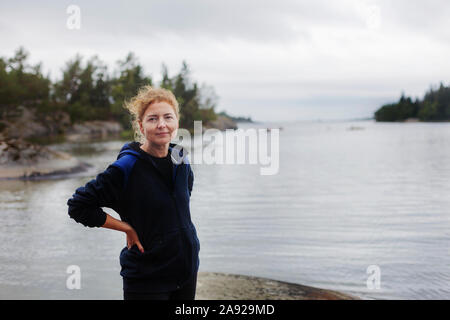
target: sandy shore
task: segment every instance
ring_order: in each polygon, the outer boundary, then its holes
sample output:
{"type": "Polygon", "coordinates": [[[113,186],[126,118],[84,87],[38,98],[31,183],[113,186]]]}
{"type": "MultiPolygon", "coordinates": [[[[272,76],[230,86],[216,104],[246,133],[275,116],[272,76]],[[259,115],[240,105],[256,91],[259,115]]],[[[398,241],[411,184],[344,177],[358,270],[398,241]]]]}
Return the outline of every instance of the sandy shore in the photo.
{"type": "Polygon", "coordinates": [[[279,281],[263,278],[221,273],[200,272],[198,275],[197,285],[196,300],[358,300],[359,298],[343,293],[279,281]]]}

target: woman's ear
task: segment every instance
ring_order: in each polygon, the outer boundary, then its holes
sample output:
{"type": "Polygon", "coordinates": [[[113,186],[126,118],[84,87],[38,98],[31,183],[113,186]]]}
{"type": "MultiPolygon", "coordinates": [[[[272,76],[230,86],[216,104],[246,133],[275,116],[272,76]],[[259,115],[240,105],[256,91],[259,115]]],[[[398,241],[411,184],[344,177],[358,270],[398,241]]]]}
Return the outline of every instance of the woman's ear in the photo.
{"type": "Polygon", "coordinates": [[[145,137],[144,129],[143,128],[142,121],[138,121],[139,128],[142,135],[145,137]]]}

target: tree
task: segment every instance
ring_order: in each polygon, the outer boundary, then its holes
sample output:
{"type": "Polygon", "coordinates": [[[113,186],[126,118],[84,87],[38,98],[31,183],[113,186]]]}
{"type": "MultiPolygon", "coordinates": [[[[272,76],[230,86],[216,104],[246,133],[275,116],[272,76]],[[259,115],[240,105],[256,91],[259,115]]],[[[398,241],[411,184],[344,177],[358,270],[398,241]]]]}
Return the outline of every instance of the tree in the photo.
{"type": "Polygon", "coordinates": [[[23,47],[19,47],[12,58],[0,58],[0,106],[3,111],[9,112],[14,111],[20,105],[34,107],[39,107],[49,103],[50,89],[50,80],[41,73],[41,64],[33,65],[29,65],[27,61],[28,57],[28,53],[23,47]]]}
{"type": "Polygon", "coordinates": [[[432,86],[421,101],[417,98],[413,103],[411,98],[407,97],[403,94],[397,103],[385,105],[375,112],[375,117],[376,121],[402,121],[410,117],[418,118],[422,121],[435,121],[450,120],[450,87],[445,87],[441,82],[439,88],[433,89],[432,86]]]}
{"type": "Polygon", "coordinates": [[[169,77],[167,68],[163,63],[162,70],[162,79],[159,87],[162,87],[171,90],[177,98],[180,110],[180,127],[192,130],[194,127],[194,121],[199,120],[207,122],[217,119],[214,109],[218,98],[212,87],[207,87],[205,84],[200,90],[198,84],[191,79],[191,73],[188,65],[184,60],[179,73],[172,78],[169,77]]]}
{"type": "Polygon", "coordinates": [[[152,85],[152,81],[151,77],[145,75],[143,69],[134,53],[130,52],[124,60],[117,61],[116,77],[111,82],[111,98],[112,102],[111,107],[112,116],[121,123],[124,128],[129,129],[131,128],[131,122],[128,114],[123,107],[124,102],[136,95],[139,88],[144,85],[152,85]]]}
{"type": "MultiPolygon", "coordinates": [[[[124,101],[134,97],[142,85],[152,85],[152,78],[144,73],[143,69],[134,53],[128,53],[125,59],[117,61],[115,69],[111,76],[106,65],[95,55],[86,61],[81,55],[77,54],[64,65],[61,78],[53,83],[42,72],[42,64],[31,65],[27,63],[28,53],[24,48],[20,47],[11,58],[0,57],[0,114],[2,118],[12,116],[14,112],[19,113],[18,106],[32,107],[36,110],[37,119],[45,124],[58,110],[58,115],[69,116],[72,123],[90,120],[104,120],[108,119],[119,121],[125,129],[130,129],[130,120],[128,112],[123,108],[124,101]]],[[[172,91],[177,98],[180,108],[180,127],[193,129],[194,120],[200,120],[208,122],[216,119],[215,109],[218,98],[213,88],[204,84],[200,87],[191,78],[191,73],[188,65],[184,60],[179,73],[170,78],[166,64],[162,64],[162,78],[160,86],[172,91]]]]}

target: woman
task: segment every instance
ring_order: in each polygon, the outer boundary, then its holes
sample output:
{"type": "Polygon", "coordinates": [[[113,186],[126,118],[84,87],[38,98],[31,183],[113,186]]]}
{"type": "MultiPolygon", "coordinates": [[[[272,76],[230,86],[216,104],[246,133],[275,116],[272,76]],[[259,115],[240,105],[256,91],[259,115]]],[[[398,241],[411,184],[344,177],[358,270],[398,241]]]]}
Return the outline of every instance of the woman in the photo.
{"type": "Polygon", "coordinates": [[[164,300],[177,299],[194,300],[198,269],[200,244],[190,214],[189,203],[194,178],[192,170],[186,158],[186,151],[179,146],[169,142],[176,136],[179,123],[178,104],[174,95],[168,90],[145,86],[125,105],[133,117],[133,126],[140,141],[128,143],[123,146],[116,160],[102,173],[83,187],[78,188],[72,198],[68,200],[68,216],[88,227],[102,227],[126,232],[127,244],[120,253],[121,275],[123,279],[124,299],[160,299],[164,300]],[[120,216],[120,221],[102,211],[102,207],[113,208],[120,216]]]}

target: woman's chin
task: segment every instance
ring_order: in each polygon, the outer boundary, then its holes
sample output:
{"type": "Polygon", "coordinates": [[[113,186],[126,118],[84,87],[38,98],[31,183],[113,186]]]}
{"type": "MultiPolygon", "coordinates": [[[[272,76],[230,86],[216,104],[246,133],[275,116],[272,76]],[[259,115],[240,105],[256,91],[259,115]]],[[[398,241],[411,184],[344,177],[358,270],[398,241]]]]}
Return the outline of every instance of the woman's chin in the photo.
{"type": "Polygon", "coordinates": [[[160,146],[166,145],[171,142],[170,135],[165,135],[160,137],[156,137],[152,140],[152,144],[155,145],[162,145],[160,146]]]}

